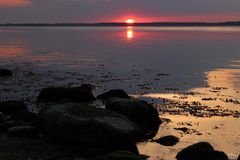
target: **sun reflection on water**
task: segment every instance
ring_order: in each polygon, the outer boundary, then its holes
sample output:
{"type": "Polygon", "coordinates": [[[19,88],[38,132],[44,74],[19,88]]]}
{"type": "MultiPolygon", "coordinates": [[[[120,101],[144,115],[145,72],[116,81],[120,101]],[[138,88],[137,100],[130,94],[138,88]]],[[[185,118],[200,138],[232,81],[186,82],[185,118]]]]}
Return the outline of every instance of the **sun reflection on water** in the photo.
{"type": "Polygon", "coordinates": [[[206,73],[207,82],[206,80],[206,86],[200,87],[192,88],[185,92],[181,93],[182,92],[164,93],[152,93],[144,95],[144,97],[157,98],[155,99],[161,98],[169,100],[177,101],[182,102],[200,102],[200,103],[208,106],[214,108],[215,106],[219,106],[219,105],[226,109],[236,110],[240,111],[239,110],[240,103],[231,103],[228,101],[224,101],[231,98],[234,102],[240,99],[240,93],[239,95],[240,89],[239,79],[240,77],[240,69],[236,68],[232,69],[218,69],[207,72],[206,73]],[[187,97],[186,98],[186,93],[196,93],[192,95],[187,95],[187,97]],[[204,100],[205,98],[209,99],[211,100],[204,100]]]}
{"type": "Polygon", "coordinates": [[[128,27],[127,28],[127,38],[128,40],[132,40],[134,37],[134,33],[133,28],[134,27],[130,26],[128,27]]]}

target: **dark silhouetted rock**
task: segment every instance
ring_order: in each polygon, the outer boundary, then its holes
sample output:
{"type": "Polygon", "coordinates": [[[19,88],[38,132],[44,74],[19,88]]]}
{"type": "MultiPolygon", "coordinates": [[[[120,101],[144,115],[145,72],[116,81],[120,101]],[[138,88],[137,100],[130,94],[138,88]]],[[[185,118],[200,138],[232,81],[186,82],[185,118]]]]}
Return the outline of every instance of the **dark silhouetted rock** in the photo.
{"type": "Polygon", "coordinates": [[[106,92],[102,94],[97,96],[97,100],[98,99],[106,101],[109,100],[109,99],[114,97],[117,98],[130,98],[130,97],[124,90],[120,89],[114,89],[116,90],[111,90],[106,92]]]}
{"type": "Polygon", "coordinates": [[[0,69],[0,77],[5,77],[12,76],[12,71],[11,71],[7,69],[0,69]]]}
{"type": "Polygon", "coordinates": [[[82,89],[92,91],[95,89],[95,86],[91,84],[83,84],[79,87],[82,89]]]}
{"type": "Polygon", "coordinates": [[[10,116],[10,119],[13,120],[23,120],[28,122],[29,121],[33,120],[36,116],[34,113],[29,112],[27,108],[23,102],[15,101],[8,101],[6,102],[0,103],[0,112],[1,112],[5,115],[6,115],[10,116]]]}
{"type": "Polygon", "coordinates": [[[1,152],[0,155],[0,159],[3,160],[27,160],[25,159],[27,158],[22,155],[18,153],[1,152]]]}
{"type": "Polygon", "coordinates": [[[161,121],[159,117],[158,111],[152,106],[142,102],[142,101],[135,99],[126,99],[118,98],[114,98],[110,100],[109,100],[106,105],[106,109],[112,110],[125,116],[134,122],[141,128],[143,132],[150,135],[154,135],[158,130],[161,123],[161,121]]]}
{"type": "Polygon", "coordinates": [[[4,122],[5,121],[9,120],[10,116],[4,115],[4,114],[0,112],[0,123],[4,122]]]}
{"type": "Polygon", "coordinates": [[[175,137],[175,136],[170,135],[168,136],[162,137],[156,140],[156,142],[162,145],[167,146],[172,146],[176,145],[179,141],[179,138],[175,137]]]}
{"type": "Polygon", "coordinates": [[[146,160],[147,158],[146,156],[142,156],[128,151],[118,151],[111,153],[107,155],[105,159],[110,160],[146,160]]]}
{"type": "Polygon", "coordinates": [[[28,111],[24,112],[21,112],[14,114],[10,116],[10,119],[15,120],[22,120],[28,122],[29,122],[36,118],[36,114],[28,111]]]}
{"type": "Polygon", "coordinates": [[[19,112],[23,112],[27,111],[27,107],[26,106],[23,102],[17,101],[6,101],[8,102],[4,102],[0,103],[0,112],[4,113],[2,114],[10,115],[15,114],[19,112]]]}
{"type": "Polygon", "coordinates": [[[20,120],[9,120],[7,121],[6,121],[0,124],[0,128],[3,130],[7,130],[12,127],[20,126],[24,126],[28,124],[24,121],[20,120]]]}
{"type": "Polygon", "coordinates": [[[186,127],[183,127],[179,128],[175,128],[173,129],[181,131],[185,133],[189,133],[190,131],[190,129],[186,127]]]}
{"type": "Polygon", "coordinates": [[[53,105],[46,107],[46,110],[42,111],[41,116],[41,127],[45,134],[52,138],[56,138],[64,142],[79,144],[83,144],[87,146],[100,146],[109,145],[126,144],[133,142],[140,136],[141,132],[138,126],[134,123],[130,121],[125,117],[119,114],[112,111],[102,109],[98,109],[93,107],[86,104],[64,104],[60,105],[53,105]]]}
{"type": "Polygon", "coordinates": [[[205,142],[199,142],[199,143],[192,145],[184,149],[177,154],[176,159],[179,160],[228,160],[228,158],[226,154],[222,152],[216,151],[214,149],[209,143],[205,142]]]}
{"type": "Polygon", "coordinates": [[[39,137],[39,134],[36,128],[35,127],[25,126],[15,126],[17,127],[12,127],[8,129],[8,135],[11,137],[22,137],[31,138],[35,138],[39,137]]]}
{"type": "MultiPolygon", "coordinates": [[[[46,88],[42,90],[38,97],[39,102],[40,101],[51,102],[86,102],[90,102],[95,100],[95,98],[92,93],[91,90],[80,88],[82,87],[74,87],[70,88],[62,87],[54,87],[50,88],[46,88]]],[[[86,88],[86,87],[87,86],[83,87],[86,88]]]]}
{"type": "Polygon", "coordinates": [[[228,157],[224,152],[220,151],[214,151],[210,153],[209,158],[210,156],[209,160],[228,160],[228,157]]]}
{"type": "Polygon", "coordinates": [[[240,160],[240,155],[239,155],[237,160],[240,160]]]}

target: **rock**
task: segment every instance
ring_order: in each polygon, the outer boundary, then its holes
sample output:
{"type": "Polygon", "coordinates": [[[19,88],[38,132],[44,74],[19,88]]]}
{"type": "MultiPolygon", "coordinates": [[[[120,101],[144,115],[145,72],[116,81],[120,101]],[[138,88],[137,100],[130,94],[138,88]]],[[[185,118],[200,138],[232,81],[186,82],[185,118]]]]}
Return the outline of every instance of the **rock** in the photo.
{"type": "Polygon", "coordinates": [[[22,120],[28,122],[29,122],[36,118],[36,114],[28,111],[24,112],[21,112],[14,114],[10,116],[10,119],[15,120],[22,120]]]}
{"type": "Polygon", "coordinates": [[[82,84],[80,87],[81,89],[88,90],[92,92],[95,88],[95,86],[91,84],[82,84]]]}
{"type": "Polygon", "coordinates": [[[40,101],[49,102],[70,102],[90,102],[95,100],[95,98],[90,90],[86,89],[88,87],[84,86],[83,88],[79,87],[74,87],[70,88],[64,87],[56,87],[46,88],[41,91],[38,97],[39,102],[40,101]]]}
{"type": "Polygon", "coordinates": [[[146,156],[142,156],[128,151],[118,151],[111,153],[107,155],[105,159],[108,160],[146,160],[147,158],[146,156]]]}
{"type": "Polygon", "coordinates": [[[0,112],[1,112],[5,115],[11,116],[10,117],[9,119],[14,120],[23,120],[28,122],[29,121],[30,121],[36,117],[37,116],[33,113],[29,112],[27,108],[23,102],[17,101],[6,101],[8,102],[4,102],[0,103],[0,112]]]}
{"type": "Polygon", "coordinates": [[[134,142],[140,136],[141,132],[138,126],[134,123],[130,121],[125,117],[119,114],[112,111],[96,108],[93,107],[86,104],[64,104],[60,105],[51,105],[47,107],[41,114],[41,127],[45,134],[50,137],[55,138],[64,142],[86,145],[87,146],[98,146],[113,145],[124,144],[134,142]]]}
{"type": "Polygon", "coordinates": [[[34,138],[38,138],[39,136],[39,134],[36,128],[35,127],[25,126],[15,126],[17,127],[12,127],[8,129],[8,135],[11,137],[19,137],[34,138]]]}
{"type": "Polygon", "coordinates": [[[0,69],[0,77],[5,77],[12,76],[12,71],[11,71],[7,69],[0,69]]]}
{"type": "Polygon", "coordinates": [[[0,112],[0,123],[4,122],[8,120],[9,120],[10,117],[6,115],[4,115],[4,114],[0,112]]]}
{"type": "Polygon", "coordinates": [[[114,98],[110,100],[109,100],[106,105],[106,109],[114,111],[121,114],[125,116],[137,124],[142,130],[146,135],[155,135],[157,132],[161,123],[161,121],[159,117],[158,111],[152,106],[142,102],[142,101],[135,99],[126,99],[118,98],[114,98]]]}
{"type": "Polygon", "coordinates": [[[5,152],[6,153],[0,152],[0,159],[3,160],[26,160],[26,157],[21,154],[17,153],[13,153],[5,152]]]}
{"type": "Polygon", "coordinates": [[[176,145],[179,141],[179,138],[175,137],[175,136],[170,135],[168,136],[162,137],[156,140],[156,142],[162,145],[167,146],[172,146],[176,145]]]}
{"type": "Polygon", "coordinates": [[[184,133],[189,133],[190,131],[190,129],[186,127],[182,127],[180,128],[174,128],[175,130],[182,131],[184,133]]]}
{"type": "Polygon", "coordinates": [[[98,99],[106,101],[109,100],[109,99],[114,97],[117,98],[131,98],[124,90],[120,89],[114,89],[116,90],[111,90],[97,96],[97,100],[98,99]]]}
{"type": "Polygon", "coordinates": [[[214,149],[211,144],[210,144],[206,142],[199,142],[199,143],[192,145],[184,149],[177,154],[176,159],[179,160],[228,160],[228,158],[226,154],[222,152],[216,151],[214,149]]]}
{"type": "Polygon", "coordinates": [[[136,144],[118,145],[119,144],[113,145],[109,145],[98,147],[100,146],[85,146],[81,145],[73,145],[65,144],[64,146],[68,145],[67,146],[67,149],[64,150],[70,153],[80,155],[80,157],[84,157],[89,159],[94,160],[98,159],[99,160],[108,158],[106,156],[110,154],[111,153],[118,151],[127,151],[133,153],[137,155],[139,155],[139,152],[137,147],[136,144]],[[77,150],[76,147],[76,146],[77,146],[77,150]],[[81,153],[83,154],[78,154],[81,153]]]}
{"type": "Polygon", "coordinates": [[[6,121],[0,124],[0,128],[4,130],[7,130],[12,127],[21,126],[27,125],[27,123],[21,120],[8,120],[10,121],[6,121]]]}
{"type": "Polygon", "coordinates": [[[228,160],[228,157],[224,152],[220,151],[214,151],[210,153],[209,158],[210,156],[209,160],[228,160]]]}
{"type": "Polygon", "coordinates": [[[0,103],[0,112],[2,112],[2,113],[7,115],[11,115],[15,114],[19,112],[23,112],[27,111],[27,107],[26,106],[23,102],[17,101],[8,101],[0,103]]]}

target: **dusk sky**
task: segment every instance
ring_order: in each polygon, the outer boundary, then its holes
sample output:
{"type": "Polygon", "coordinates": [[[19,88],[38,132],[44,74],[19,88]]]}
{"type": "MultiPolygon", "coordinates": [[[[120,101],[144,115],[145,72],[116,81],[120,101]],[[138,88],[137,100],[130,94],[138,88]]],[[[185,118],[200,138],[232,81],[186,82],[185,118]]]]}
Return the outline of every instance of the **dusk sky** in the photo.
{"type": "Polygon", "coordinates": [[[124,21],[129,18],[133,18],[138,22],[165,21],[206,21],[210,22],[233,21],[240,21],[240,0],[0,0],[0,23],[7,23],[9,22],[14,23],[47,22],[45,23],[66,22],[117,22],[124,21]]]}

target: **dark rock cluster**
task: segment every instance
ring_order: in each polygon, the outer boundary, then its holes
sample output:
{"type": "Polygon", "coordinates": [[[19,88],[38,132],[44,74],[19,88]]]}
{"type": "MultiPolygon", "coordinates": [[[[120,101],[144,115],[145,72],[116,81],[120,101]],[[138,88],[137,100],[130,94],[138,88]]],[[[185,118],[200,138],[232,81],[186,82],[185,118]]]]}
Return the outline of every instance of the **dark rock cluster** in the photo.
{"type": "MultiPolygon", "coordinates": [[[[52,87],[43,89],[38,96],[38,102],[42,107],[41,111],[37,114],[31,113],[23,102],[15,101],[0,102],[0,130],[6,133],[9,137],[20,138],[37,139],[48,144],[53,143],[66,148],[67,155],[60,155],[60,157],[69,157],[68,153],[89,159],[102,160],[143,160],[149,158],[139,154],[135,143],[154,137],[156,135],[162,122],[156,109],[150,103],[130,97],[125,91],[120,89],[108,91],[100,95],[95,98],[92,92],[95,86],[89,84],[84,84],[79,87],[52,87]],[[96,106],[95,101],[101,101],[104,107],[96,106]]],[[[176,159],[179,160],[228,160],[227,154],[216,150],[208,143],[204,142],[200,142],[184,149],[177,154],[176,159]]],[[[169,135],[153,141],[165,146],[174,146],[179,142],[179,138],[174,136],[169,135]]],[[[53,159],[59,159],[53,156],[53,159]]]]}

